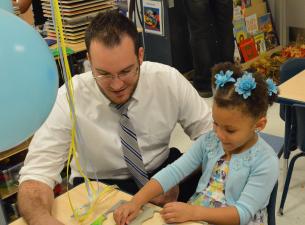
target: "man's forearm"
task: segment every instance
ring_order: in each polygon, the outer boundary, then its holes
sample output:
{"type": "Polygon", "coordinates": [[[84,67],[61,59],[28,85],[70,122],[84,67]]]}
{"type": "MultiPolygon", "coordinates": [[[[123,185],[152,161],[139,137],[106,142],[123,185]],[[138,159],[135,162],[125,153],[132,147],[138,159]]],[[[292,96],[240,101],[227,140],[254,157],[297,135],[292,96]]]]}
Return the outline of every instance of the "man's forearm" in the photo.
{"type": "Polygon", "coordinates": [[[37,224],[42,224],[41,221],[46,220],[51,217],[51,211],[54,198],[53,190],[47,185],[41,182],[32,180],[27,180],[29,181],[22,182],[19,187],[18,196],[18,202],[19,210],[22,216],[27,222],[28,224],[33,225],[37,224]]]}

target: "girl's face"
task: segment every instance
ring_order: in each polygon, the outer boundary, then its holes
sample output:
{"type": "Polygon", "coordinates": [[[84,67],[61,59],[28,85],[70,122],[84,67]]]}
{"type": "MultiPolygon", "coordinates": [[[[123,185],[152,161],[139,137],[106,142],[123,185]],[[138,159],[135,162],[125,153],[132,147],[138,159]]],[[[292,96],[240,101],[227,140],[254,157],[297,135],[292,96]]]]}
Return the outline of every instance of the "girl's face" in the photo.
{"type": "Polygon", "coordinates": [[[266,122],[266,116],[259,119],[255,119],[248,115],[243,113],[238,107],[232,108],[226,108],[218,107],[216,103],[214,103],[212,109],[212,114],[214,122],[214,130],[217,136],[220,140],[222,144],[224,151],[229,154],[236,154],[242,152],[250,147],[256,143],[257,137],[255,133],[256,129],[262,130],[265,126],[266,122]]]}

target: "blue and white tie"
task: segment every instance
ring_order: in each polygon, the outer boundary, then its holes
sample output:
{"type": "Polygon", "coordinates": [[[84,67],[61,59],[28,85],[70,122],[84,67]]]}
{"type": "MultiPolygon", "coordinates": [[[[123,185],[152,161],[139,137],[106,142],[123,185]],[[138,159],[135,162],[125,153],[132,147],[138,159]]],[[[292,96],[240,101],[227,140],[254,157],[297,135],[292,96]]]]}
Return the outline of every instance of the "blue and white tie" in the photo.
{"type": "Polygon", "coordinates": [[[120,126],[119,133],[121,141],[124,158],[128,168],[134,179],[139,188],[145,185],[149,179],[146,171],[144,165],[141,153],[138,145],[136,133],[130,120],[127,113],[129,103],[122,105],[117,105],[116,108],[120,113],[121,111],[120,126]]]}

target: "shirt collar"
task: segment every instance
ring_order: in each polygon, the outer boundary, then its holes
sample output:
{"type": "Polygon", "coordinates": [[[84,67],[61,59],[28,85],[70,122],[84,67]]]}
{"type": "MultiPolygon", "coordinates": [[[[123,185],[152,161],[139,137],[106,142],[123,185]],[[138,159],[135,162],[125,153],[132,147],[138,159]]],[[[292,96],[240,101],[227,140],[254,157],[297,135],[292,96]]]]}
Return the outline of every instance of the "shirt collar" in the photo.
{"type": "Polygon", "coordinates": [[[144,72],[143,72],[145,68],[144,68],[143,64],[145,64],[145,63],[144,61],[140,67],[140,73],[137,86],[133,94],[132,98],[137,101],[140,101],[141,97],[145,96],[144,95],[145,89],[147,89],[145,84],[145,81],[144,72]]]}

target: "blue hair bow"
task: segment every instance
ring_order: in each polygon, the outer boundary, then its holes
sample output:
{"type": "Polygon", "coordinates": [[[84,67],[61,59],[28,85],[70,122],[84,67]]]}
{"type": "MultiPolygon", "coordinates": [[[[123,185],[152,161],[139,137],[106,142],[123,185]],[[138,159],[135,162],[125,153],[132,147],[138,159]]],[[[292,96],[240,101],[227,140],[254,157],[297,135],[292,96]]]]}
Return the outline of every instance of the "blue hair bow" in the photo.
{"type": "Polygon", "coordinates": [[[255,80],[252,75],[252,73],[244,72],[244,75],[240,78],[238,78],[236,83],[235,84],[235,90],[238,94],[243,96],[244,99],[247,99],[250,95],[251,97],[251,91],[256,88],[256,84],[255,80]]]}
{"type": "Polygon", "coordinates": [[[268,94],[270,97],[273,93],[276,94],[278,93],[278,88],[272,79],[268,78],[266,81],[268,90],[268,94]]]}
{"type": "Polygon", "coordinates": [[[231,76],[233,75],[233,71],[229,70],[228,69],[225,73],[221,70],[220,72],[215,75],[215,79],[216,89],[220,88],[218,87],[222,87],[228,82],[235,82],[235,79],[232,77],[231,76]]]}

